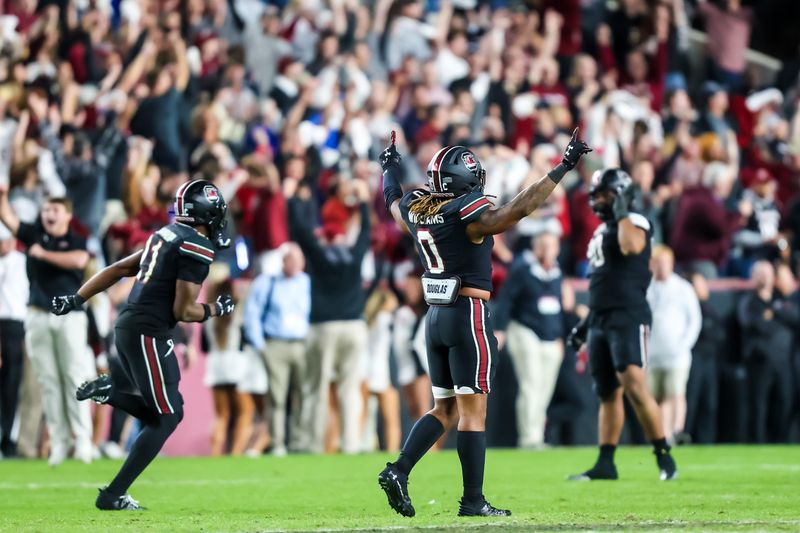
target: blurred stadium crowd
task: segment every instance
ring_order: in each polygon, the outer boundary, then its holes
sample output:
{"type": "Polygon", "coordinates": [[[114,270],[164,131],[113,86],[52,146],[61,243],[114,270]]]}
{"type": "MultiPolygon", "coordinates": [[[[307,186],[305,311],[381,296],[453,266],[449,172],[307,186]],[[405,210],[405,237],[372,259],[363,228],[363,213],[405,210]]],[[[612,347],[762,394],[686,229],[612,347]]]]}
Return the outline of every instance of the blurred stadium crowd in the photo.
{"type": "MultiPolygon", "coordinates": [[[[430,157],[445,144],[469,145],[487,168],[486,192],[502,204],[555,165],[575,126],[594,151],[537,212],[497,240],[494,252],[498,318],[520,385],[516,408],[520,446],[544,446],[547,409],[560,372],[575,373],[573,353],[564,354],[564,331],[582,310],[580,280],[588,275],[587,246],[599,223],[588,205],[588,180],[599,168],[619,166],[629,171],[639,190],[639,210],[653,222],[661,260],[653,292],[655,368],[678,370],[655,378],[673,438],[715,442],[716,387],[725,327],[709,299],[706,279],[752,277],[754,282],[716,282],[718,287],[756,288],[737,309],[739,330],[749,340],[738,347],[752,422],[743,440],[784,441],[800,404],[796,270],[800,252],[800,91],[796,25],[778,2],[690,0],[372,0],[4,0],[0,17],[0,181],[18,218],[35,226],[48,198],[64,198],[73,246],[90,252],[86,275],[142,247],[151,232],[170,221],[171,198],[186,179],[213,180],[227,200],[235,244],[216,262],[205,297],[233,289],[240,311],[232,317],[181,329],[179,350],[189,365],[204,357],[217,416],[212,429],[212,453],[309,452],[400,448],[400,416],[420,417],[431,403],[421,318],[425,315],[413,243],[385,213],[377,155],[396,129],[408,186],[422,184],[430,157]],[[521,288],[529,269],[535,277],[558,280],[558,290],[546,300],[521,288]],[[658,290],[672,275],[675,270],[691,280],[696,291],[658,290]],[[690,315],[684,335],[658,331],[659,323],[677,323],[690,315]],[[752,37],[763,50],[786,61],[747,52],[752,37]]],[[[123,414],[110,413],[76,405],[73,386],[108,366],[115,309],[124,304],[130,281],[91,302],[85,343],[66,342],[28,292],[47,295],[46,251],[0,234],[0,411],[3,455],[31,457],[46,455],[45,433],[59,462],[71,452],[86,462],[100,452],[118,457],[131,424],[123,414]]],[[[511,416],[510,408],[489,417],[511,416]]]]}

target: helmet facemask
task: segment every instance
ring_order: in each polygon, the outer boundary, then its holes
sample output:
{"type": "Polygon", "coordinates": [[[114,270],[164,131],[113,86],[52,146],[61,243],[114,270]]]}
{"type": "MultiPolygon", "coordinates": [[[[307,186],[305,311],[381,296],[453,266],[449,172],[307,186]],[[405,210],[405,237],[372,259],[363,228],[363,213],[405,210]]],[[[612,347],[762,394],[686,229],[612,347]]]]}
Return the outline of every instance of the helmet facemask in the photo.
{"type": "Polygon", "coordinates": [[[224,249],[230,247],[231,239],[227,232],[227,220],[226,216],[227,208],[227,204],[222,203],[218,214],[214,216],[208,224],[209,238],[217,249],[224,249]]]}
{"type": "Polygon", "coordinates": [[[604,188],[600,190],[591,190],[589,194],[589,203],[592,210],[597,217],[601,220],[607,222],[614,219],[612,207],[613,197],[614,192],[608,191],[610,194],[602,201],[598,201],[605,190],[604,188]]]}

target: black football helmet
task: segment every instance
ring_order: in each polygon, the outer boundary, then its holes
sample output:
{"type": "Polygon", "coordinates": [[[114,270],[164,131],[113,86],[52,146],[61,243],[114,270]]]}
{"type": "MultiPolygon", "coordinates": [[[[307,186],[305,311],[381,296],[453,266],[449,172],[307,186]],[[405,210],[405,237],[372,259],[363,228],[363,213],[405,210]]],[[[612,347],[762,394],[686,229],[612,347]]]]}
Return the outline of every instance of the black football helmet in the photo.
{"type": "Polygon", "coordinates": [[[428,181],[431,195],[445,197],[457,197],[476,190],[483,192],[486,172],[479,160],[472,151],[463,146],[446,146],[437,152],[430,161],[427,170],[428,181]]]}
{"type": "Polygon", "coordinates": [[[211,182],[204,180],[192,180],[180,186],[176,193],[174,208],[176,221],[192,226],[205,226],[209,232],[209,238],[217,248],[227,248],[230,244],[230,239],[226,232],[227,221],[226,219],[227,205],[218,188],[211,182]]]}
{"type": "Polygon", "coordinates": [[[630,206],[633,202],[635,193],[635,189],[631,176],[623,170],[618,168],[599,170],[594,173],[591,179],[589,194],[589,202],[593,211],[601,220],[606,221],[614,220],[614,216],[612,208],[612,202],[608,201],[598,201],[600,193],[608,191],[615,195],[619,195],[625,198],[630,206]]]}

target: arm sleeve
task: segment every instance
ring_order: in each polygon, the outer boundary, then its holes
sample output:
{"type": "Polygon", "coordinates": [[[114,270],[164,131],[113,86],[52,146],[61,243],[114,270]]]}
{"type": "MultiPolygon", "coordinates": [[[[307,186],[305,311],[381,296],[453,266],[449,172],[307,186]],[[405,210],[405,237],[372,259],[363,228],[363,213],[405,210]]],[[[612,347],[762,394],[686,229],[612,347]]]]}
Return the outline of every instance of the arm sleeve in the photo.
{"type": "Polygon", "coordinates": [[[18,228],[16,237],[24,244],[29,247],[33,245],[36,241],[38,234],[36,226],[28,223],[20,222],[18,228]]]}
{"type": "Polygon", "coordinates": [[[386,206],[386,209],[389,209],[395,200],[402,198],[403,194],[402,189],[400,184],[402,179],[402,170],[399,164],[391,164],[383,173],[383,193],[386,206]]]}
{"type": "Polygon", "coordinates": [[[177,278],[181,280],[191,282],[191,283],[202,284],[209,272],[209,264],[183,255],[180,255],[178,261],[177,278]]]}
{"type": "Polygon", "coordinates": [[[304,218],[303,210],[304,202],[295,197],[288,199],[287,205],[288,209],[290,230],[291,234],[303,251],[308,257],[310,261],[315,262],[324,261],[324,253],[309,224],[304,218]]]}
{"type": "Polygon", "coordinates": [[[254,281],[245,305],[244,322],[244,330],[247,341],[255,348],[260,351],[264,348],[264,344],[263,325],[261,319],[266,303],[266,296],[268,291],[269,279],[266,275],[261,275],[254,281]]]}
{"type": "Polygon", "coordinates": [[[363,203],[359,204],[360,220],[361,225],[357,240],[354,246],[354,252],[357,256],[362,257],[364,256],[369,248],[371,237],[371,223],[369,207],[368,203],[363,203]]]}
{"type": "Polygon", "coordinates": [[[475,221],[480,217],[481,213],[493,205],[491,201],[485,196],[479,193],[469,193],[462,202],[459,211],[459,216],[464,224],[469,224],[475,221]]]}

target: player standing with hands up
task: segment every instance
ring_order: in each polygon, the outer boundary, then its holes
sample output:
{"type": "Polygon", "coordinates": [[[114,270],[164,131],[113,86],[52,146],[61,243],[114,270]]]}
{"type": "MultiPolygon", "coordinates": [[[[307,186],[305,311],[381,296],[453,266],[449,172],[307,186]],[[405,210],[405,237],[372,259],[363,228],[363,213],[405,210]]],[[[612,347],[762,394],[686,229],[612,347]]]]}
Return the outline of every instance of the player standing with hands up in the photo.
{"type": "Polygon", "coordinates": [[[381,154],[384,200],[394,219],[414,236],[418,252],[425,269],[423,280],[424,297],[431,307],[426,319],[427,352],[435,406],[415,424],[396,462],[388,464],[378,477],[393,510],[405,516],[414,516],[415,512],[407,490],[408,476],[414,466],[445,431],[453,413],[458,412],[458,453],[461,464],[464,490],[458,516],[508,516],[512,512],[495,508],[486,501],[482,491],[486,448],[485,425],[488,395],[495,370],[497,347],[487,306],[491,293],[491,259],[493,235],[504,232],[541,205],[569,170],[591,149],[578,138],[576,129],[559,164],[545,176],[522,191],[506,205],[495,207],[484,194],[485,170],[473,152],[462,146],[448,146],[438,151],[427,166],[428,189],[415,189],[404,194],[400,186],[402,170],[392,131],[392,144],[381,154]]]}
{"type": "Polygon", "coordinates": [[[96,500],[97,508],[103,510],[140,510],[139,504],[127,494],[127,489],[156,456],[183,417],[183,400],[178,388],[180,372],[170,332],[178,322],[203,322],[213,317],[230,314],[235,309],[230,295],[221,295],[214,304],[197,303],[197,298],[217,249],[228,247],[230,241],[225,232],[227,206],[218,189],[210,181],[194,180],[179,186],[175,200],[175,222],[162,228],[150,236],[144,249],[105,268],[80,287],[76,294],[56,297],[52,301],[52,313],[61,315],[81,307],[88,299],[114,285],[120,278],[136,276],[136,282],[130,293],[127,306],[116,322],[116,345],[121,366],[112,368],[111,376],[104,375],[78,388],[77,400],[91,399],[99,403],[108,403],[125,411],[140,420],[144,427],[124,464],[110,485],[102,489],[96,500]]]}

